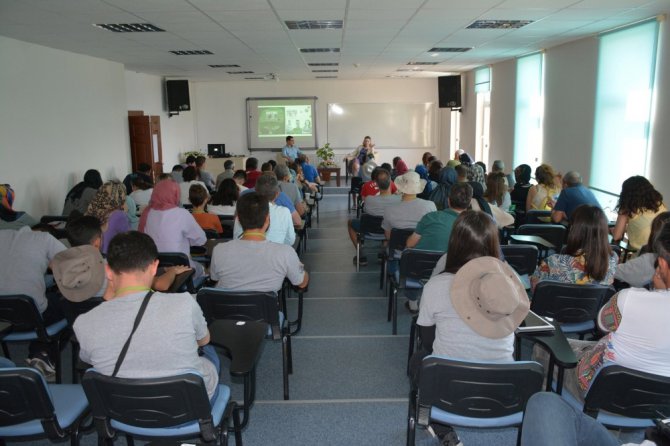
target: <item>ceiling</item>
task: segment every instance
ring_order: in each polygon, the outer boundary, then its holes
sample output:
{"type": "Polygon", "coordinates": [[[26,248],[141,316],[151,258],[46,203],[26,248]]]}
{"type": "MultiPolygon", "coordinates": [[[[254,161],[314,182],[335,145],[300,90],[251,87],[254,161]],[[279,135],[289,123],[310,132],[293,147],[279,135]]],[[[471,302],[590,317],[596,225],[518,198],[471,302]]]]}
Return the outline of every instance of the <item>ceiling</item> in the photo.
{"type": "Polygon", "coordinates": [[[670,0],[323,0],[0,0],[0,35],[51,47],[119,62],[134,71],[201,81],[218,80],[241,80],[247,77],[288,80],[305,80],[334,75],[339,79],[373,79],[391,77],[433,77],[446,72],[460,72],[578,39],[670,11],[670,0]],[[466,29],[473,21],[482,19],[509,20],[532,20],[530,24],[518,29],[466,29]],[[92,24],[151,23],[166,32],[115,33],[92,24]],[[342,29],[289,30],[284,21],[343,20],[342,29]],[[428,53],[433,46],[473,48],[463,53],[428,53]],[[208,50],[212,55],[174,55],[170,50],[208,50]],[[299,51],[306,48],[339,48],[340,52],[308,53],[299,51]],[[411,62],[439,62],[428,66],[407,65],[411,62]],[[337,63],[337,66],[309,66],[308,63],[337,63]],[[233,68],[213,68],[208,65],[240,65],[233,68]],[[249,71],[254,73],[228,74],[236,71],[249,71]],[[311,70],[338,70],[334,72],[315,72],[311,70]]]}

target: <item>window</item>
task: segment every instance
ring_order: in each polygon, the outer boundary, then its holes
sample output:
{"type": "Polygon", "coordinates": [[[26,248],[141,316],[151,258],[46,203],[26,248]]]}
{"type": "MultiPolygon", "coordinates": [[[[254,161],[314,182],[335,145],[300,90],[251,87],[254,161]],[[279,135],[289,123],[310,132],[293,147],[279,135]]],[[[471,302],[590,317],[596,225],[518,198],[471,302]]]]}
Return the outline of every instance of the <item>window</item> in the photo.
{"type": "Polygon", "coordinates": [[[541,163],[543,139],[542,131],[544,107],[543,94],[543,71],[544,53],[537,53],[517,59],[516,107],[514,154],[514,166],[521,164],[527,164],[534,166],[541,163]]]}
{"type": "Polygon", "coordinates": [[[487,166],[489,163],[489,140],[490,118],[490,94],[491,72],[490,67],[482,67],[475,70],[476,115],[476,131],[475,154],[475,159],[483,161],[487,166]]]}
{"type": "Polygon", "coordinates": [[[624,180],[633,175],[645,175],[647,171],[648,150],[650,135],[650,118],[651,114],[658,33],[658,21],[652,20],[638,25],[604,34],[600,36],[596,97],[595,118],[590,185],[601,190],[618,194],[624,180]]]}

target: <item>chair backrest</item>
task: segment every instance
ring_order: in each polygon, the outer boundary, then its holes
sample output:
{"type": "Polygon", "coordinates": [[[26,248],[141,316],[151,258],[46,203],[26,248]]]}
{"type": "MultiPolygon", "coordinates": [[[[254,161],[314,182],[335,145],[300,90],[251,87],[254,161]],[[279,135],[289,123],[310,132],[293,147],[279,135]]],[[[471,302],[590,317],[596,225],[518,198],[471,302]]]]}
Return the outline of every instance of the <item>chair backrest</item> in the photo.
{"type": "Polygon", "coordinates": [[[407,240],[412,234],[415,231],[412,229],[402,229],[392,228],[388,245],[389,258],[393,258],[400,254],[405,248],[407,240]]]}
{"type": "Polygon", "coordinates": [[[154,429],[172,427],[195,421],[199,422],[202,436],[205,441],[212,441],[217,439],[211,413],[211,407],[202,377],[196,373],[187,373],[171,377],[132,379],[106,376],[90,369],[84,375],[82,383],[86,396],[90,403],[93,417],[99,435],[103,438],[112,438],[114,433],[109,420],[114,420],[135,427],[154,429]]]}
{"type": "Polygon", "coordinates": [[[418,422],[422,425],[428,425],[431,408],[435,407],[455,415],[476,418],[495,418],[515,414],[524,410],[528,400],[534,393],[541,391],[544,377],[543,367],[534,361],[521,361],[505,363],[483,363],[462,361],[436,356],[427,356],[423,361],[419,377],[418,398],[419,409],[418,422]]]}
{"type": "Polygon", "coordinates": [[[190,266],[189,258],[186,254],[179,252],[158,252],[159,267],[185,266],[190,266]]]}
{"type": "Polygon", "coordinates": [[[63,298],[60,299],[61,306],[69,325],[72,327],[77,317],[86,313],[100,304],[104,301],[102,297],[92,297],[88,299],[80,302],[73,302],[63,298]]]}
{"type": "Polygon", "coordinates": [[[560,252],[565,241],[567,232],[566,227],[562,225],[548,224],[524,224],[519,227],[516,233],[520,235],[535,235],[543,238],[554,245],[556,252],[560,252]]]}
{"type": "Polygon", "coordinates": [[[0,427],[12,426],[37,419],[40,420],[47,436],[52,439],[64,438],[65,434],[58,422],[54,410],[54,406],[48,391],[43,377],[37,370],[30,368],[2,368],[0,372],[0,395],[2,395],[2,410],[0,410],[0,427]]]}
{"type": "Polygon", "coordinates": [[[222,232],[221,238],[233,238],[234,225],[235,217],[234,215],[218,215],[220,221],[223,229],[223,234],[222,232]]]}
{"type": "Polygon", "coordinates": [[[383,220],[383,216],[374,216],[366,213],[362,213],[360,220],[360,229],[359,233],[363,235],[372,234],[384,234],[385,232],[381,225],[383,220]]]}
{"type": "Polygon", "coordinates": [[[214,320],[223,319],[264,322],[272,326],[273,339],[281,339],[281,332],[279,318],[279,305],[277,293],[273,292],[233,291],[211,288],[201,288],[197,294],[197,300],[208,323],[214,320]]]}
{"type": "Polygon", "coordinates": [[[205,229],[204,231],[207,239],[216,239],[220,237],[219,233],[215,230],[211,229],[205,229]]]}
{"type": "Polygon", "coordinates": [[[434,268],[439,260],[444,254],[444,252],[413,249],[405,249],[402,253],[399,264],[399,284],[400,288],[404,288],[408,280],[420,282],[426,282],[431,276],[434,268]]]}
{"type": "Polygon", "coordinates": [[[0,321],[5,321],[11,323],[13,331],[36,331],[39,337],[43,338],[47,337],[46,330],[41,316],[33,299],[26,295],[19,294],[17,295],[4,295],[0,296],[0,321]]]}
{"type": "Polygon", "coordinates": [[[351,178],[350,189],[350,193],[360,193],[361,188],[363,184],[363,181],[361,177],[353,177],[351,178]]]}
{"type": "Polygon", "coordinates": [[[600,368],[585,398],[584,412],[595,418],[600,410],[631,418],[650,419],[667,417],[670,412],[670,378],[634,370],[614,364],[600,368]]]}
{"type": "Polygon", "coordinates": [[[513,245],[501,245],[501,249],[505,259],[519,275],[532,274],[535,270],[538,263],[538,258],[539,252],[536,246],[532,245],[515,244],[513,245]]]}
{"type": "Polygon", "coordinates": [[[536,286],[531,303],[531,309],[539,315],[553,318],[559,323],[574,323],[595,320],[600,309],[615,292],[614,287],[594,284],[587,284],[581,285],[564,283],[553,281],[541,281],[536,286]]]}
{"type": "Polygon", "coordinates": [[[551,210],[537,210],[533,209],[526,212],[526,224],[546,224],[549,222],[541,220],[541,218],[551,218],[551,210]]]}
{"type": "Polygon", "coordinates": [[[40,223],[46,224],[55,223],[66,223],[68,220],[69,216],[65,215],[45,215],[40,218],[40,223]]]}

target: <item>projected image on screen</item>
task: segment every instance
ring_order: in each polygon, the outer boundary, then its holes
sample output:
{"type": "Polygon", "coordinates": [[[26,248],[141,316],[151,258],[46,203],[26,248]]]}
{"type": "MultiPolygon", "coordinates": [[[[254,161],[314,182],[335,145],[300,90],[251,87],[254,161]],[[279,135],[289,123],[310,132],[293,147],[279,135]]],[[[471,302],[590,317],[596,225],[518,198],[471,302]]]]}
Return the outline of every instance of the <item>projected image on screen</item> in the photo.
{"type": "Polygon", "coordinates": [[[312,136],[312,109],[311,105],[276,105],[274,106],[258,106],[258,138],[265,138],[291,135],[296,136],[312,136]]]}

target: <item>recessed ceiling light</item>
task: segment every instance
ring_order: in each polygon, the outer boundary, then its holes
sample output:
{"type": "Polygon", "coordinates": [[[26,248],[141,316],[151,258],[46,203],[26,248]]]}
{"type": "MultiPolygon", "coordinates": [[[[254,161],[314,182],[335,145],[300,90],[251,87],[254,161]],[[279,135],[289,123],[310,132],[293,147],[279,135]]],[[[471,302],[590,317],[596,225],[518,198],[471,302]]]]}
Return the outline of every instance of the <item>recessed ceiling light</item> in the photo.
{"type": "Polygon", "coordinates": [[[316,70],[312,70],[312,72],[317,73],[335,73],[339,71],[340,70],[334,69],[318,69],[316,70]]]}
{"type": "Polygon", "coordinates": [[[339,63],[308,63],[308,66],[339,66],[339,63]]]}
{"type": "Polygon", "coordinates": [[[214,68],[239,68],[240,66],[236,64],[219,64],[217,65],[208,65],[209,67],[214,68]]]}
{"type": "MultiPolygon", "coordinates": [[[[466,52],[472,49],[471,47],[434,47],[427,51],[430,53],[455,52],[466,52]]],[[[437,54],[430,54],[433,56],[437,56],[437,54]]]]}
{"type": "Polygon", "coordinates": [[[129,24],[93,24],[93,26],[111,31],[120,33],[137,32],[165,32],[165,30],[157,27],[149,23],[133,23],[129,24]]]}
{"type": "Polygon", "coordinates": [[[287,28],[291,30],[312,30],[335,29],[342,29],[343,25],[343,20],[303,20],[301,21],[285,21],[287,28]]]}
{"type": "Polygon", "coordinates": [[[408,62],[407,65],[436,65],[440,63],[441,62],[408,62]]]}
{"type": "Polygon", "coordinates": [[[334,52],[338,53],[340,52],[340,48],[301,48],[300,51],[302,53],[325,53],[334,52]]]}
{"type": "Polygon", "coordinates": [[[465,28],[470,29],[517,29],[527,25],[533,22],[532,20],[477,20],[465,28]]]}
{"type": "Polygon", "coordinates": [[[209,55],[214,54],[210,51],[206,50],[172,50],[168,52],[175,54],[176,55],[209,55]]]}
{"type": "Polygon", "coordinates": [[[239,74],[252,74],[255,72],[251,71],[228,71],[227,73],[232,75],[239,74]]]}

